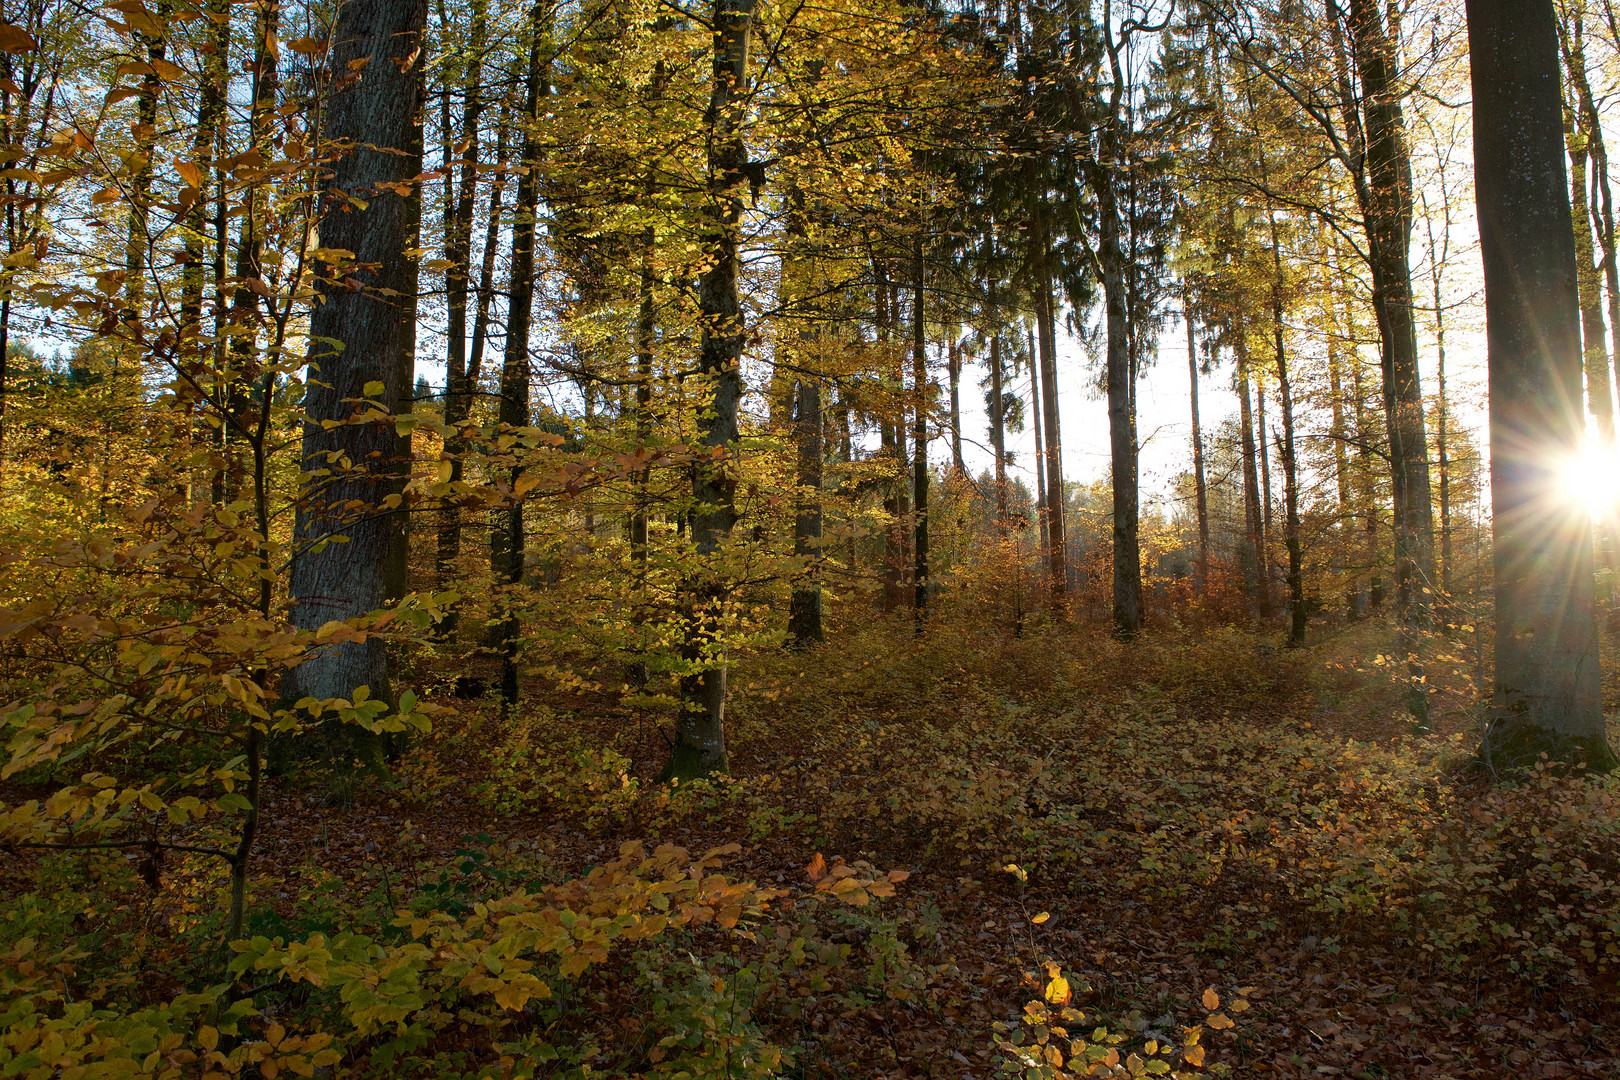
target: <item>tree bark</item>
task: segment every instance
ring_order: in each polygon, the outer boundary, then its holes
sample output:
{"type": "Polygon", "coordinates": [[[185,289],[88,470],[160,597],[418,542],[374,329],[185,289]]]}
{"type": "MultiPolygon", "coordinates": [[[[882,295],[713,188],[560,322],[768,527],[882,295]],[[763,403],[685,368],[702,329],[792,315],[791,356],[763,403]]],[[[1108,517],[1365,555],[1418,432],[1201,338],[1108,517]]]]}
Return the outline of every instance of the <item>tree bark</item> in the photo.
{"type": "Polygon", "coordinates": [[[962,445],[960,399],[960,379],[963,360],[959,342],[953,339],[949,344],[947,361],[948,365],[952,469],[956,476],[960,477],[966,474],[962,445]]]}
{"type": "Polygon", "coordinates": [[[821,499],[825,450],[820,381],[813,377],[806,376],[799,379],[795,394],[795,433],[797,445],[797,510],[795,520],[795,555],[807,563],[797,580],[790,599],[789,631],[798,647],[803,648],[824,640],[821,588],[813,564],[820,560],[823,519],[821,499]]]}
{"type": "Polygon", "coordinates": [[[1262,619],[1269,619],[1273,613],[1268,576],[1265,572],[1263,550],[1263,527],[1259,488],[1259,481],[1247,351],[1240,342],[1237,348],[1237,368],[1240,417],[1246,538],[1251,557],[1244,568],[1250,593],[1262,619]]]}
{"type": "Polygon", "coordinates": [[[1334,466],[1337,491],[1340,541],[1342,564],[1351,577],[1345,598],[1348,616],[1358,619],[1362,614],[1363,602],[1359,584],[1353,571],[1349,553],[1354,543],[1352,531],[1354,514],[1351,480],[1346,445],[1348,434],[1345,424],[1344,399],[1341,371],[1342,366],[1339,329],[1333,320],[1333,306],[1330,300],[1324,307],[1324,314],[1328,323],[1327,356],[1332,424],[1330,435],[1333,444],[1334,466]]]}
{"type": "MultiPolygon", "coordinates": [[[[487,32],[487,0],[471,0],[469,53],[463,86],[462,138],[459,179],[456,175],[455,140],[449,126],[448,94],[444,107],[444,138],[446,201],[444,212],[447,324],[446,381],[443,412],[445,424],[453,429],[468,418],[472,387],[468,378],[467,321],[472,274],[471,255],[484,98],[482,86],[482,53],[487,32]]],[[[438,511],[435,575],[441,588],[454,578],[460,556],[461,508],[452,501],[438,511]]],[[[449,482],[453,485],[463,480],[465,441],[452,432],[445,440],[444,451],[449,463],[449,482]]],[[[451,640],[458,629],[459,613],[452,609],[438,627],[441,636],[451,640]]],[[[491,199],[490,214],[498,217],[498,185],[491,199]]]]}
{"type": "Polygon", "coordinates": [[[913,457],[913,484],[916,518],[914,534],[914,627],[920,633],[927,616],[929,556],[928,511],[929,493],[927,413],[929,390],[926,357],[923,240],[919,233],[915,254],[912,323],[912,380],[914,396],[913,457]]]}
{"type": "MultiPolygon", "coordinates": [[[[738,291],[738,242],[743,204],[738,190],[746,180],[747,150],[743,136],[749,45],[756,0],[714,0],[712,90],[704,118],[709,188],[703,241],[710,261],[696,288],[702,323],[700,370],[713,389],[699,421],[700,444],[721,456],[715,463],[698,465],[693,472],[692,536],[697,555],[709,563],[735,524],[735,454],[742,389],[740,365],[745,329],[738,291]]],[[[724,733],[727,662],[718,638],[725,590],[713,566],[686,582],[688,609],[682,657],[693,669],[681,678],[681,702],[671,756],[663,771],[663,779],[685,779],[727,772],[728,762],[724,733]]]]}
{"type": "Polygon", "coordinates": [[[1033,332],[1028,334],[1028,351],[1031,389],[1030,410],[1032,417],[1035,449],[1036,510],[1041,548],[1043,555],[1050,545],[1048,502],[1044,463],[1043,433],[1041,417],[1042,401],[1037,373],[1038,364],[1033,332]]]}
{"type": "MultiPolygon", "coordinates": [[[[408,156],[419,106],[417,76],[412,70],[426,20],[426,0],[351,0],[340,11],[329,59],[334,86],[324,134],[331,139],[356,140],[355,148],[337,161],[322,197],[321,245],[355,252],[356,261],[376,268],[342,272],[361,287],[330,284],[310,316],[310,373],[304,398],[303,467],[310,476],[296,510],[296,551],[290,585],[296,626],[305,630],[367,614],[383,605],[391,524],[376,507],[398,487],[392,415],[409,388],[399,386],[399,355],[416,315],[404,250],[410,227],[410,198],[393,192],[413,178],[408,156]],[[385,418],[361,423],[353,420],[363,399],[374,402],[385,418]],[[338,533],[349,542],[321,547],[321,540],[338,533]],[[351,500],[363,508],[357,513],[345,507],[351,500]],[[351,198],[367,199],[363,210],[351,198]]],[[[290,674],[294,697],[346,698],[363,685],[377,698],[388,697],[386,650],[382,638],[373,636],[363,643],[348,643],[318,650],[290,674]]],[[[322,264],[316,271],[328,279],[336,272],[322,264]]]]}
{"type": "MultiPolygon", "coordinates": [[[[535,286],[535,251],[539,202],[541,145],[537,129],[544,98],[549,96],[550,26],[551,6],[544,0],[536,0],[528,19],[529,53],[525,85],[523,143],[519,156],[520,174],[514,200],[506,336],[500,380],[499,423],[510,431],[530,424],[530,378],[529,357],[535,286]]],[[[504,596],[504,610],[493,628],[492,642],[502,657],[501,689],[504,703],[512,707],[520,697],[517,661],[519,624],[514,608],[526,565],[523,499],[514,495],[513,504],[498,514],[491,536],[491,571],[504,596]]],[[[521,465],[514,465],[509,475],[514,491],[521,474],[521,465]]]]}
{"type": "Polygon", "coordinates": [[[1198,556],[1195,577],[1196,588],[1201,594],[1207,590],[1210,540],[1206,474],[1199,406],[1199,367],[1197,357],[1196,331],[1191,310],[1191,289],[1184,289],[1183,316],[1187,334],[1190,402],[1195,490],[1195,503],[1198,533],[1198,556]]]}
{"type": "MultiPolygon", "coordinates": [[[[1362,109],[1365,120],[1368,197],[1362,209],[1374,276],[1374,306],[1381,330],[1383,389],[1394,501],[1395,564],[1397,591],[1408,658],[1416,656],[1418,643],[1414,636],[1427,622],[1433,585],[1433,515],[1408,251],[1412,214],[1412,181],[1403,120],[1396,48],[1385,28],[1382,7],[1376,0],[1350,0],[1355,59],[1362,86],[1362,109]]],[[[1427,724],[1427,700],[1416,659],[1408,660],[1413,682],[1407,705],[1418,728],[1427,724]]]]}
{"type": "Polygon", "coordinates": [[[1139,471],[1134,379],[1129,351],[1128,300],[1120,217],[1116,197],[1106,170],[1096,170],[1104,174],[1092,184],[1098,202],[1099,236],[1098,256],[1105,295],[1106,346],[1106,378],[1112,484],[1112,613],[1115,632],[1124,638],[1139,633],[1142,623],[1139,529],[1139,471]]]}
{"type": "Polygon", "coordinates": [[[1061,607],[1067,594],[1067,561],[1064,514],[1065,510],[1055,348],[1055,314],[1048,246],[1050,238],[1045,204],[1038,206],[1033,216],[1032,241],[1032,265],[1042,396],[1037,403],[1044,416],[1039,430],[1044,436],[1045,500],[1048,567],[1052,604],[1061,607]]]}
{"type": "Polygon", "coordinates": [[[1529,763],[1542,751],[1608,771],[1617,761],[1605,738],[1594,597],[1591,522],[1584,502],[1567,496],[1557,474],[1563,462],[1580,453],[1584,438],[1578,296],[1572,223],[1561,142],[1561,105],[1556,18],[1552,0],[1467,0],[1473,83],[1476,193],[1486,294],[1496,627],[1493,709],[1481,755],[1494,762],[1529,763]]]}

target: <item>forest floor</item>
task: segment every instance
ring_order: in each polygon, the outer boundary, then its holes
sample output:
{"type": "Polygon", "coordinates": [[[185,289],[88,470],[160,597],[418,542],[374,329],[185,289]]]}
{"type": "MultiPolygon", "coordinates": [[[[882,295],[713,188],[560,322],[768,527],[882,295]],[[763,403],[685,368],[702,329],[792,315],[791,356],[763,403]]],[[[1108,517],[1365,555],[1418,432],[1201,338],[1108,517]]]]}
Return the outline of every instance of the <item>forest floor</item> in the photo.
{"type": "MultiPolygon", "coordinates": [[[[632,840],[704,850],[738,843],[723,861],[727,877],[803,891],[812,861],[909,871],[892,896],[858,908],[783,902],[757,934],[693,931],[616,955],[579,978],[545,1029],[560,1058],[534,1075],[625,1075],[655,1070],[673,1002],[731,979],[730,1018],[789,1053],[781,1071],[794,1077],[989,1077],[1011,1059],[992,1042],[1061,965],[1087,1021],[1116,1033],[1118,1053],[1184,1070],[1186,1030],[1203,1024],[1204,1072],[1237,1076],[1484,1077],[1620,1076],[1620,785],[1543,771],[1497,785],[1468,766],[1477,720],[1437,691],[1439,734],[1414,738],[1377,650],[1388,631],[1373,623],[1343,629],[1302,651],[1231,630],[1157,632],[1126,646],[1088,628],[1041,628],[1015,638],[962,618],[915,638],[902,622],[838,629],[822,649],[741,657],[733,668],[731,781],[671,791],[654,783],[665,746],[653,720],[620,707],[617,687],[528,685],[526,707],[504,720],[494,702],[434,698],[445,710],[387,781],[282,778],[272,782],[255,871],[252,932],[293,937],[316,930],[382,933],[395,909],[564,881],[611,860],[632,840]],[[812,977],[792,978],[781,942],[812,956],[812,977]]],[[[190,927],[216,922],[207,865],[183,864],[132,903],[121,943],[125,971],[156,995],[186,970],[174,949],[190,927]]],[[[1455,647],[1454,684],[1471,668],[1466,642],[1455,647]]],[[[468,1035],[471,1058],[490,1051],[468,1035]]],[[[26,887],[12,867],[7,892],[26,887]]]]}

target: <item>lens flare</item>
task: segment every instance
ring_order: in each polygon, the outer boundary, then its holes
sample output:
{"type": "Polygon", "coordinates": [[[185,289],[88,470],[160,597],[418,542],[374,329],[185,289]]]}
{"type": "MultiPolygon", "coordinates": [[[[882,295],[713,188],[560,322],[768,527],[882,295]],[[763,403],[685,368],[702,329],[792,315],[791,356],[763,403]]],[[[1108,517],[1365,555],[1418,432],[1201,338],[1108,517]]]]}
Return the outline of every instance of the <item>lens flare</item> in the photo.
{"type": "Polygon", "coordinates": [[[1586,504],[1594,517],[1612,515],[1620,501],[1620,459],[1611,453],[1605,453],[1597,446],[1589,445],[1583,453],[1568,460],[1560,470],[1560,484],[1566,498],[1573,502],[1586,504]]]}

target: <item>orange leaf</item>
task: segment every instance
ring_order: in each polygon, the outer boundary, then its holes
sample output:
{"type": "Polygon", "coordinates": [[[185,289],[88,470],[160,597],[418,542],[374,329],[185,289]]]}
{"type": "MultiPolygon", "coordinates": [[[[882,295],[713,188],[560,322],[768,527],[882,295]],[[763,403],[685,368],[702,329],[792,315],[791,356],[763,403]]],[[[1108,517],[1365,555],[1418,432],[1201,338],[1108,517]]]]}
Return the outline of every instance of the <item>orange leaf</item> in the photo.
{"type": "Polygon", "coordinates": [[[813,858],[806,868],[806,874],[811,883],[818,882],[825,876],[827,871],[826,862],[822,854],[818,852],[813,858]]]}
{"type": "Polygon", "coordinates": [[[1213,988],[1208,988],[1204,993],[1202,997],[1202,1003],[1205,1009],[1212,1012],[1220,1008],[1220,997],[1213,988]]]}

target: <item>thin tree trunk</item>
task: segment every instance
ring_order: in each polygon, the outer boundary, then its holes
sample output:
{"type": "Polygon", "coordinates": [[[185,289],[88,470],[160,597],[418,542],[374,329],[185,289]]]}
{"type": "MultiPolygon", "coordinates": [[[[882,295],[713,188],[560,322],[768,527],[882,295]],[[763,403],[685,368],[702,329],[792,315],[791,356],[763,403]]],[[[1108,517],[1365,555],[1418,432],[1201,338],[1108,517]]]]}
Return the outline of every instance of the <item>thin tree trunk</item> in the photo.
{"type": "Polygon", "coordinates": [[[1045,476],[1042,432],[1040,384],[1037,375],[1036,350],[1032,331],[1028,336],[1028,353],[1030,369],[1031,395],[1030,411],[1032,416],[1035,451],[1036,509],[1039,526],[1039,537],[1043,556],[1051,542],[1048,528],[1047,493],[1045,476]]]}
{"type": "Polygon", "coordinates": [[[1280,446],[1285,486],[1285,543],[1288,555],[1287,581],[1290,607],[1290,645],[1302,645],[1306,639],[1307,617],[1303,584],[1303,559],[1299,499],[1299,486],[1295,450],[1293,402],[1284,337],[1283,306],[1283,271],[1274,213],[1268,205],[1273,251],[1274,273],[1272,307],[1276,373],[1279,381],[1279,400],[1283,430],[1280,446]]]}
{"type": "MultiPolygon", "coordinates": [[[[1452,570],[1451,487],[1451,466],[1449,452],[1449,407],[1446,378],[1445,317],[1442,288],[1442,268],[1446,252],[1437,247],[1432,222],[1424,197],[1424,216],[1430,251],[1430,265],[1434,307],[1437,361],[1436,442],[1438,469],[1440,525],[1439,533],[1440,551],[1439,567],[1442,601],[1449,604],[1453,591],[1452,570]]],[[[1447,249],[1449,245],[1450,208],[1448,197],[1443,208],[1446,216],[1444,230],[1447,249]]],[[[1604,380],[1607,384],[1606,354],[1604,380]]],[[[1587,253],[1590,259],[1590,240],[1587,253]]],[[[1601,325],[1599,343],[1601,349],[1601,325]]]]}
{"type": "Polygon", "coordinates": [[[1043,416],[1045,483],[1046,493],[1047,550],[1052,604],[1059,608],[1067,601],[1067,555],[1065,537],[1065,509],[1055,347],[1055,312],[1048,252],[1049,240],[1047,210],[1043,203],[1035,213],[1033,272],[1042,396],[1038,403],[1043,416]]]}
{"type": "Polygon", "coordinates": [[[960,399],[959,387],[962,365],[962,358],[959,342],[954,339],[948,345],[948,365],[952,466],[955,476],[961,477],[966,474],[962,445],[960,399]]]}
{"type": "MultiPolygon", "coordinates": [[[[471,255],[473,221],[476,205],[481,122],[484,106],[481,58],[487,32],[487,0],[471,0],[469,54],[463,87],[464,97],[459,183],[455,187],[455,141],[450,127],[448,93],[443,106],[446,201],[444,211],[447,324],[446,381],[443,412],[446,425],[454,431],[468,416],[472,388],[468,376],[467,319],[472,270],[471,255]]],[[[460,554],[461,510],[452,497],[438,512],[435,575],[441,589],[455,577],[460,554]]],[[[444,452],[448,462],[448,480],[452,486],[463,480],[465,441],[453,432],[445,440],[444,452]]],[[[454,639],[459,623],[459,611],[451,609],[437,630],[443,638],[454,639]]],[[[492,219],[498,215],[498,185],[490,209],[492,219]]]]}
{"type": "Polygon", "coordinates": [[[1004,400],[1001,339],[999,327],[992,329],[989,357],[991,377],[991,420],[990,431],[994,460],[995,505],[998,536],[1005,539],[1008,528],[1008,501],[1005,447],[1005,404],[1004,400]]]}
{"type": "MultiPolygon", "coordinates": [[[[1562,39],[1567,70],[1578,114],[1578,127],[1583,136],[1586,153],[1592,164],[1591,199],[1586,200],[1584,183],[1581,202],[1587,209],[1586,219],[1596,234],[1604,255],[1596,268],[1607,284],[1609,330],[1616,376],[1620,376],[1620,268],[1620,261],[1617,257],[1612,195],[1609,182],[1606,146],[1601,120],[1588,78],[1584,50],[1584,3],[1570,6],[1568,32],[1562,39]]],[[[1583,328],[1586,321],[1587,264],[1592,261],[1589,233],[1586,254],[1577,251],[1579,286],[1582,290],[1583,328]]],[[[1572,205],[1572,217],[1577,226],[1585,224],[1572,205]]],[[[1612,434],[1605,446],[1613,453],[1615,439],[1612,434]]],[[[1606,369],[1603,382],[1612,385],[1606,369]]],[[[1591,338],[1587,336],[1587,350],[1591,350],[1591,338]]]]}
{"type": "Polygon", "coordinates": [[[795,432],[797,447],[797,510],[795,520],[795,555],[806,561],[806,569],[796,583],[790,599],[789,632],[799,648],[824,640],[821,588],[812,564],[820,560],[823,529],[822,502],[823,465],[825,453],[820,381],[812,376],[800,377],[795,394],[796,411],[795,432]]]}
{"type": "Polygon", "coordinates": [[[1467,0],[1473,88],[1476,192],[1485,278],[1489,366],[1496,630],[1493,714],[1481,755],[1494,762],[1529,763],[1542,750],[1607,771],[1617,764],[1605,736],[1594,597],[1590,514],[1581,500],[1567,497],[1557,475],[1560,460],[1579,453],[1584,437],[1573,232],[1559,135],[1561,111],[1556,20],[1552,0],[1467,0]]]}
{"type": "Polygon", "coordinates": [[[927,416],[929,389],[926,359],[923,242],[920,233],[916,242],[912,320],[912,380],[914,393],[913,462],[913,483],[916,517],[914,536],[914,625],[919,634],[927,617],[929,553],[928,512],[929,492],[927,416]]]}
{"type": "MultiPolygon", "coordinates": [[[[519,157],[521,171],[514,201],[506,335],[500,380],[499,423],[509,430],[524,427],[530,423],[530,341],[534,302],[536,224],[539,202],[541,145],[536,127],[542,114],[542,102],[550,93],[548,74],[551,46],[549,39],[551,6],[543,0],[536,0],[528,19],[529,53],[525,87],[522,148],[519,157]]],[[[491,539],[491,571],[504,593],[505,610],[493,629],[493,643],[502,657],[501,689],[506,706],[513,706],[519,698],[517,594],[524,578],[525,560],[524,500],[515,494],[511,506],[497,516],[491,539]]],[[[510,471],[510,482],[515,492],[522,470],[516,463],[510,471]]]]}
{"type": "Polygon", "coordinates": [[[1264,571],[1262,521],[1254,428],[1247,352],[1240,341],[1237,347],[1238,392],[1240,400],[1240,417],[1246,537],[1250,556],[1245,569],[1249,591],[1263,620],[1273,615],[1268,577],[1264,571]]]}
{"type": "Polygon", "coordinates": [[[1210,538],[1205,465],[1199,407],[1199,376],[1195,327],[1193,321],[1190,289],[1184,293],[1184,307],[1183,316],[1187,333],[1190,401],[1192,432],[1196,509],[1198,530],[1198,558],[1194,584],[1201,595],[1207,590],[1210,538]]]}
{"type": "Polygon", "coordinates": [[[1332,423],[1330,434],[1333,446],[1335,476],[1337,489],[1340,542],[1344,567],[1351,575],[1345,598],[1348,616],[1358,619],[1363,613],[1363,600],[1357,575],[1353,573],[1349,555],[1354,539],[1352,531],[1355,512],[1351,488],[1351,479],[1346,446],[1348,434],[1345,424],[1344,399],[1341,370],[1342,365],[1341,346],[1337,326],[1333,319],[1333,306],[1330,300],[1324,307],[1324,315],[1328,324],[1327,343],[1327,357],[1332,423]]]}

